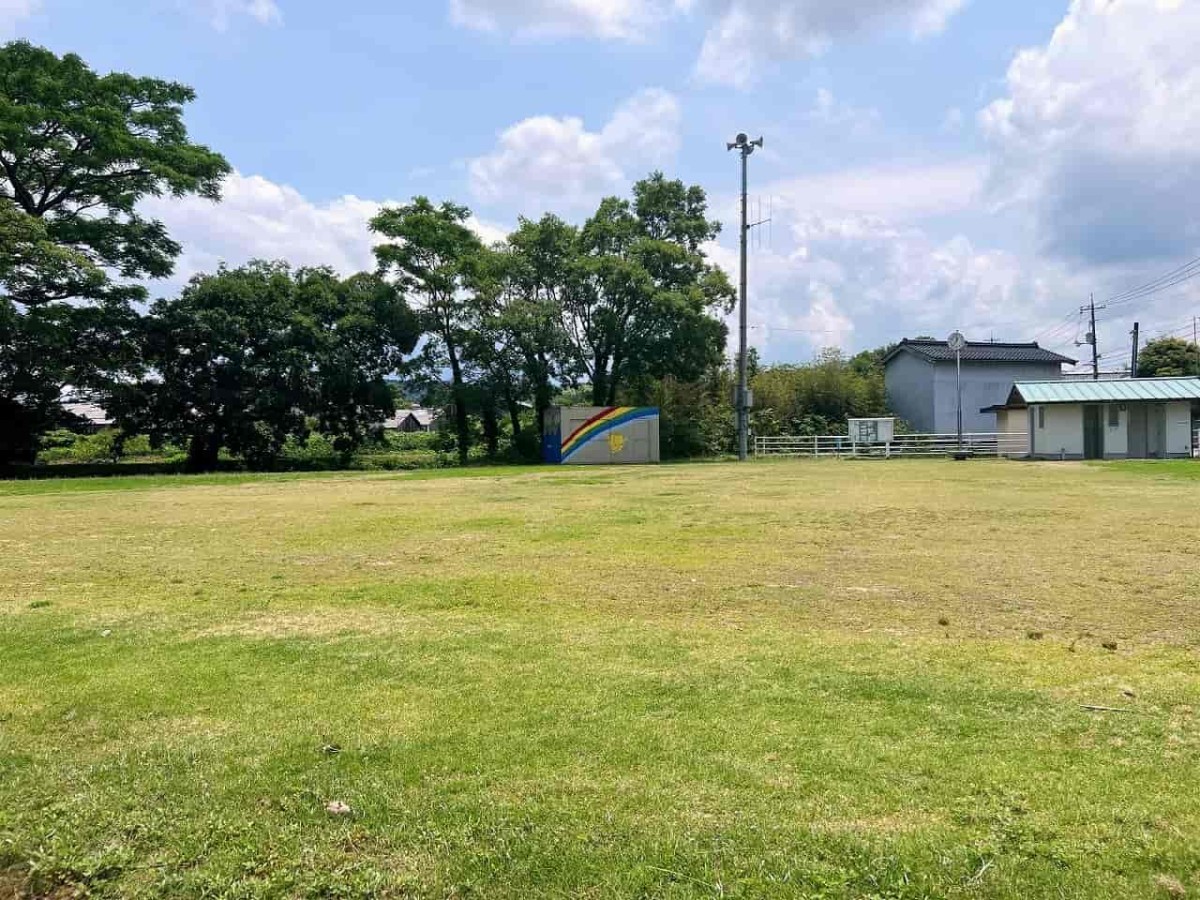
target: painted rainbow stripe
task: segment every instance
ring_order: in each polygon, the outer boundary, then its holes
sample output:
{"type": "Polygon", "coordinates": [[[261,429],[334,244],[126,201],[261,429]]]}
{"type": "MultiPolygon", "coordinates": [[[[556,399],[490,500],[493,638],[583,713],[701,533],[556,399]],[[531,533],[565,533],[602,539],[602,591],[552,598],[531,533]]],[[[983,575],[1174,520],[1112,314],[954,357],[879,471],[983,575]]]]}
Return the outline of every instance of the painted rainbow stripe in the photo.
{"type": "Polygon", "coordinates": [[[657,407],[611,407],[605,409],[582,424],[561,443],[561,461],[565,461],[572,455],[593,439],[614,429],[635,420],[649,418],[657,418],[659,413],[657,407]]]}

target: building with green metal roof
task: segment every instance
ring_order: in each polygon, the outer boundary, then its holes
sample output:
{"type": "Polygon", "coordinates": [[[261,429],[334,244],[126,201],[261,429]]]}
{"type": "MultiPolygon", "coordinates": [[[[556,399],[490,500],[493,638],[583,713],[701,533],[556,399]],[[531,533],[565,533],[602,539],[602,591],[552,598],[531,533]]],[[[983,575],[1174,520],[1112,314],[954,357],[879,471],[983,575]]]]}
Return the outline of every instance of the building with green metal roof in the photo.
{"type": "Polygon", "coordinates": [[[1029,458],[1080,459],[1181,458],[1197,455],[1197,433],[1200,428],[1200,377],[1162,378],[1074,381],[1058,380],[1014,383],[1006,403],[982,409],[996,414],[997,431],[1009,434],[1027,434],[1029,458]]]}

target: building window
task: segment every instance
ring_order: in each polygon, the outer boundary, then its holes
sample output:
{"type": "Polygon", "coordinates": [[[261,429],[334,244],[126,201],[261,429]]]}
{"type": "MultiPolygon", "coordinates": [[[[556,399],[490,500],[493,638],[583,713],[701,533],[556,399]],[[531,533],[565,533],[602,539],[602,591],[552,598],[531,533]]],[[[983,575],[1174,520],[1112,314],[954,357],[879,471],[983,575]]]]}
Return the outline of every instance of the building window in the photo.
{"type": "Polygon", "coordinates": [[[1119,414],[1119,407],[1115,404],[1110,404],[1108,408],[1108,424],[1110,428],[1118,428],[1120,423],[1119,414]]]}
{"type": "Polygon", "coordinates": [[[1038,407],[1037,412],[1037,427],[1040,429],[1044,429],[1045,425],[1045,407],[1038,407]]]}

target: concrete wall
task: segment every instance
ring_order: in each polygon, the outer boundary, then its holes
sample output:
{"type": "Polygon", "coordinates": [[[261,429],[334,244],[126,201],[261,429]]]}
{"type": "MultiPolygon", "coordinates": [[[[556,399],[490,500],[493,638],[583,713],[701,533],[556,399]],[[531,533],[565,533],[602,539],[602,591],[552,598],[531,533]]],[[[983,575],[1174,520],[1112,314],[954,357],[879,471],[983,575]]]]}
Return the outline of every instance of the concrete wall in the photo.
{"type": "Polygon", "coordinates": [[[1030,406],[1033,414],[1032,431],[1032,455],[1045,458],[1082,458],[1084,452],[1083,439],[1083,404],[1047,404],[1042,406],[1030,406]]]}
{"type": "Polygon", "coordinates": [[[1006,440],[1004,444],[1004,455],[1015,457],[1022,457],[1029,454],[1029,410],[1025,408],[1001,410],[996,413],[996,431],[1000,434],[1013,436],[1011,440],[1006,440]]]}
{"type": "Polygon", "coordinates": [[[910,425],[914,431],[921,433],[934,433],[934,365],[909,352],[901,352],[888,363],[885,369],[885,387],[890,410],[910,425]]]}
{"type": "Polygon", "coordinates": [[[575,465],[656,463],[660,460],[658,408],[648,407],[558,407],[547,418],[547,434],[544,438],[545,460],[575,465]],[[578,432],[580,440],[568,442],[578,432]],[[599,419],[610,414],[616,418],[599,419]]]}
{"type": "MultiPolygon", "coordinates": [[[[981,413],[979,409],[1006,402],[1014,384],[1019,381],[1033,381],[1056,380],[1061,378],[1061,364],[963,363],[962,370],[963,426],[965,432],[992,432],[997,430],[995,415],[991,413],[981,413]]],[[[940,433],[955,433],[957,426],[957,404],[955,366],[953,362],[934,365],[934,413],[930,430],[940,433]]]]}

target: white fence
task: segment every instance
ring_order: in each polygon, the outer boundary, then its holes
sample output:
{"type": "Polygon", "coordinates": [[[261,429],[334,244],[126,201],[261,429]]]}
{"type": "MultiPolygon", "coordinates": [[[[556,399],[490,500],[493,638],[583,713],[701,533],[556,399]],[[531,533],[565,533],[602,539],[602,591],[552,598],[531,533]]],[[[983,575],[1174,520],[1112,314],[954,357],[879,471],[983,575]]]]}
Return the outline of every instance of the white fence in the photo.
{"type": "MultiPolygon", "coordinates": [[[[847,435],[795,436],[759,436],[754,438],[754,452],[756,456],[793,456],[878,457],[883,458],[951,455],[959,451],[958,434],[906,434],[896,436],[892,442],[872,444],[857,444],[847,435]]],[[[973,456],[984,457],[1023,456],[1028,453],[1029,444],[1028,435],[1021,433],[964,433],[962,440],[962,451],[973,456]]]]}

